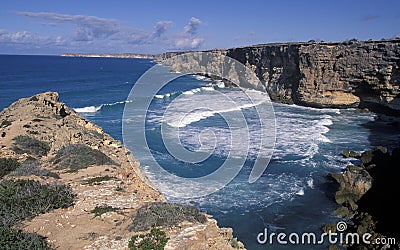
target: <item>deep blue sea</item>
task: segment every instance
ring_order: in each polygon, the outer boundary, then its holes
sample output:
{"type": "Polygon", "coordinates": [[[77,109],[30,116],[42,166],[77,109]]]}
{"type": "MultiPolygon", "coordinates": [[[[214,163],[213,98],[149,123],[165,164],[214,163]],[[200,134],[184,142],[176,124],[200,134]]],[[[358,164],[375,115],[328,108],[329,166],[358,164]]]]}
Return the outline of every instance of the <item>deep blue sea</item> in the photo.
{"type": "MultiPolygon", "coordinates": [[[[257,235],[266,228],[271,232],[283,232],[289,234],[293,232],[310,232],[321,233],[321,227],[326,223],[340,221],[332,213],[336,206],[333,197],[335,188],[326,177],[329,172],[339,172],[347,165],[351,163],[351,159],[343,159],[340,154],[345,149],[360,151],[371,148],[376,145],[396,146],[400,140],[397,130],[390,122],[376,121],[377,115],[370,113],[361,113],[351,109],[316,109],[292,105],[274,104],[276,123],[276,137],[275,146],[269,166],[261,177],[254,183],[248,184],[248,175],[254,160],[255,148],[250,147],[245,165],[233,181],[224,188],[210,195],[191,199],[176,197],[176,191],[168,188],[168,182],[148,165],[151,161],[140,155],[136,155],[142,163],[151,181],[162,190],[168,200],[175,202],[191,204],[212,215],[218,220],[220,226],[233,227],[235,236],[244,243],[247,249],[323,249],[327,247],[315,245],[286,246],[275,244],[273,246],[257,244],[257,235]]],[[[0,109],[4,108],[20,98],[47,91],[57,91],[60,95],[60,100],[87,118],[100,126],[113,137],[122,141],[122,118],[125,105],[135,105],[134,101],[125,102],[135,83],[144,72],[156,64],[149,59],[76,58],[53,56],[16,56],[0,55],[0,109]]],[[[243,106],[240,111],[233,109],[216,98],[217,91],[236,99],[239,92],[237,88],[226,88],[222,84],[211,85],[209,80],[194,76],[187,75],[178,78],[161,90],[154,98],[147,113],[146,124],[146,138],[154,158],[171,173],[184,176],[204,175],[215,170],[230,154],[240,154],[240,152],[229,152],[229,148],[224,142],[230,138],[232,133],[218,115],[195,109],[202,103],[213,102],[218,104],[222,113],[245,111],[250,107],[243,106]],[[161,141],[160,123],[167,122],[173,125],[179,118],[179,107],[168,109],[170,117],[163,117],[163,113],[171,102],[178,97],[182,105],[196,113],[180,127],[180,141],[190,149],[200,148],[199,136],[204,130],[213,131],[217,142],[215,150],[205,163],[189,164],[172,158],[161,141]]],[[[255,134],[249,138],[257,145],[257,126],[253,125],[250,118],[250,131],[255,134]]],[[[258,98],[264,98],[262,93],[253,93],[258,98]]]]}

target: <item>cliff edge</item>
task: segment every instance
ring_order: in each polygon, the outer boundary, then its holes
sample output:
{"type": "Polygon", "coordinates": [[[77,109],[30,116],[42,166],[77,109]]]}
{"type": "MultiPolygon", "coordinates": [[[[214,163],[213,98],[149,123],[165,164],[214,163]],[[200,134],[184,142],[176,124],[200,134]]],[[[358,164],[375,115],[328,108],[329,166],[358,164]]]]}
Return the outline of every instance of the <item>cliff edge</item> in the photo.
{"type": "Polygon", "coordinates": [[[215,220],[192,207],[166,203],[161,193],[152,187],[150,182],[138,176],[143,174],[140,164],[121,143],[102,131],[100,127],[87,120],[59,101],[57,93],[48,92],[19,100],[3,110],[0,114],[0,204],[0,248],[21,247],[26,249],[37,246],[60,249],[140,249],[141,242],[150,241],[165,244],[165,249],[226,249],[243,248],[242,244],[232,237],[232,229],[218,227],[215,220]],[[32,239],[39,239],[39,243],[32,243],[32,239]]]}
{"type": "MultiPolygon", "coordinates": [[[[374,111],[397,115],[400,115],[400,40],[368,41],[351,40],[340,43],[333,43],[321,42],[265,44],[220,50],[214,50],[208,51],[228,56],[239,61],[255,72],[273,101],[288,103],[320,108],[367,108],[374,111]]],[[[181,52],[170,52],[160,55],[160,60],[171,58],[181,52]]],[[[180,67],[188,63],[187,60],[183,63],[178,60],[173,65],[173,70],[182,71],[180,67]]],[[[225,68],[221,64],[202,62],[207,68],[225,68]]],[[[236,74],[233,69],[231,74],[236,74]]]]}

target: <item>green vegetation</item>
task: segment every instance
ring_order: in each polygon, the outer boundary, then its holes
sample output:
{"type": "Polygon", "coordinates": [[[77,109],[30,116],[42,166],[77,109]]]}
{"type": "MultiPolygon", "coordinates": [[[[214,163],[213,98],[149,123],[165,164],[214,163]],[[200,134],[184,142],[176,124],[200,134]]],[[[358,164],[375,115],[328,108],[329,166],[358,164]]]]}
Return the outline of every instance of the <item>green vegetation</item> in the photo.
{"type": "Polygon", "coordinates": [[[37,118],[35,118],[31,121],[36,122],[40,122],[44,120],[37,118]]]}
{"type": "Polygon", "coordinates": [[[165,232],[161,230],[156,228],[152,228],[149,234],[143,235],[144,234],[133,236],[131,239],[128,246],[130,250],[163,250],[169,239],[168,237],[167,239],[165,232]]]}
{"type": "Polygon", "coordinates": [[[0,249],[28,249],[43,250],[52,249],[47,243],[44,237],[34,233],[27,233],[22,231],[4,227],[0,223],[0,249]]]}
{"type": "Polygon", "coordinates": [[[83,184],[90,185],[98,185],[102,182],[104,181],[108,181],[112,179],[115,179],[115,177],[111,177],[107,175],[105,176],[94,177],[86,180],[83,184]]]}
{"type": "Polygon", "coordinates": [[[9,227],[16,224],[16,223],[26,219],[30,219],[39,214],[47,212],[53,209],[61,208],[65,208],[73,204],[74,195],[69,187],[64,185],[46,184],[41,184],[40,182],[32,180],[2,180],[0,183],[0,224],[6,227],[9,227]]]}
{"type": "Polygon", "coordinates": [[[0,125],[0,128],[9,126],[13,123],[12,122],[7,120],[3,120],[0,125]]]}
{"type": "Polygon", "coordinates": [[[57,164],[56,169],[68,169],[72,171],[77,171],[77,170],[86,168],[92,165],[99,165],[110,164],[115,165],[116,163],[103,153],[101,151],[94,149],[82,144],[73,144],[66,146],[57,151],[56,156],[52,160],[54,164],[57,164]]]}
{"type": "Polygon", "coordinates": [[[119,192],[123,192],[124,190],[121,186],[117,186],[115,189],[115,191],[119,192]]]}
{"type": "Polygon", "coordinates": [[[14,146],[13,150],[17,153],[19,154],[26,153],[33,154],[37,156],[45,156],[50,150],[50,146],[45,142],[43,142],[29,136],[24,135],[20,135],[14,138],[14,146]]]}
{"type": "Polygon", "coordinates": [[[113,212],[118,210],[118,208],[115,208],[111,206],[97,206],[92,210],[90,210],[92,211],[90,212],[95,214],[95,217],[100,216],[105,213],[109,212],[113,212]]]}
{"type": "Polygon", "coordinates": [[[28,100],[33,101],[38,101],[39,100],[37,96],[33,96],[28,100]]]}
{"type": "Polygon", "coordinates": [[[14,228],[17,225],[23,220],[30,219],[39,214],[47,212],[53,209],[61,208],[65,208],[73,204],[74,195],[69,187],[63,185],[45,184],[41,184],[37,181],[31,180],[2,180],[0,183],[0,249],[51,249],[44,237],[37,234],[24,232],[14,228]]]}
{"type": "Polygon", "coordinates": [[[12,158],[0,158],[0,178],[2,178],[6,175],[15,170],[21,165],[16,159],[12,158]]]}
{"type": "Polygon", "coordinates": [[[34,158],[29,158],[23,162],[20,167],[19,167],[10,174],[13,176],[31,176],[31,175],[43,177],[51,177],[56,179],[60,179],[60,176],[56,173],[50,171],[46,169],[41,168],[40,166],[40,162],[34,158]]]}
{"type": "Polygon", "coordinates": [[[93,131],[92,133],[95,138],[104,139],[104,134],[100,133],[96,131],[93,131]]]}
{"type": "Polygon", "coordinates": [[[143,231],[148,230],[153,227],[164,226],[175,226],[184,221],[205,223],[207,219],[198,209],[192,206],[186,206],[178,204],[162,203],[153,203],[153,204],[144,206],[139,208],[134,218],[132,224],[128,225],[128,230],[133,231],[143,231]]]}

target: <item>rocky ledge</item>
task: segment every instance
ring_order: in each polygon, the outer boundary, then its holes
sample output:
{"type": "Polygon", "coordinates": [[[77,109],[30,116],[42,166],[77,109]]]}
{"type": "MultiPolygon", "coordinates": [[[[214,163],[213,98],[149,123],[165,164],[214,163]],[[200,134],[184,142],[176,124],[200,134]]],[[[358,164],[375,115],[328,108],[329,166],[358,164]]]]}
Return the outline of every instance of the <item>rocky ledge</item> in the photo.
{"type": "Polygon", "coordinates": [[[226,249],[243,248],[243,244],[232,237],[232,230],[228,228],[219,228],[215,220],[192,207],[166,203],[161,193],[151,186],[141,169],[140,164],[121,143],[102,131],[100,127],[85,119],[59,101],[57,93],[48,92],[19,100],[0,112],[0,249],[52,249],[139,249],[149,243],[151,247],[164,245],[166,249],[226,249]]]}
{"type": "MultiPolygon", "coordinates": [[[[273,101],[289,103],[320,108],[366,108],[376,111],[391,114],[400,115],[400,39],[396,40],[372,41],[362,41],[352,40],[340,43],[317,42],[297,43],[265,44],[221,50],[213,50],[209,52],[225,55],[237,60],[254,71],[273,101]]],[[[226,69],[224,74],[230,74],[234,80],[238,73],[222,63],[209,62],[202,60],[201,65],[213,71],[218,71],[218,69],[226,69]]],[[[172,65],[174,70],[184,72],[184,68],[191,61],[178,60],[172,65]]],[[[170,52],[161,55],[160,60],[171,58],[180,53],[170,52]]]]}
{"type": "Polygon", "coordinates": [[[343,152],[343,156],[353,158],[357,165],[348,165],[343,173],[335,173],[329,175],[339,184],[339,188],[335,196],[336,202],[341,206],[334,212],[339,216],[347,219],[351,221],[351,225],[347,230],[352,233],[358,233],[360,236],[365,233],[373,234],[373,238],[395,238],[397,243],[384,245],[356,245],[350,246],[350,249],[398,249],[400,245],[400,234],[398,228],[399,222],[399,208],[396,201],[400,195],[400,190],[397,183],[400,172],[398,165],[400,161],[400,148],[393,149],[391,153],[384,147],[379,146],[374,149],[366,151],[360,154],[356,152],[347,150],[343,152]]]}

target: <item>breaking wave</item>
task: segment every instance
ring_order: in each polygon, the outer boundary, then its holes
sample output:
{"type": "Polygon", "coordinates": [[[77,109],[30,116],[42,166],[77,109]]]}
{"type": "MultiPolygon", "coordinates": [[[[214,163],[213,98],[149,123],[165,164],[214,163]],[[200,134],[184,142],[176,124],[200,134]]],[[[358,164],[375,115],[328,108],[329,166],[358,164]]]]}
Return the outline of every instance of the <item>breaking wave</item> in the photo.
{"type": "Polygon", "coordinates": [[[104,104],[102,104],[98,106],[90,106],[79,108],[74,108],[72,109],[79,113],[94,113],[100,111],[105,108],[109,108],[117,106],[122,106],[128,103],[133,102],[131,101],[121,101],[117,102],[104,104]]]}

